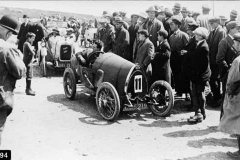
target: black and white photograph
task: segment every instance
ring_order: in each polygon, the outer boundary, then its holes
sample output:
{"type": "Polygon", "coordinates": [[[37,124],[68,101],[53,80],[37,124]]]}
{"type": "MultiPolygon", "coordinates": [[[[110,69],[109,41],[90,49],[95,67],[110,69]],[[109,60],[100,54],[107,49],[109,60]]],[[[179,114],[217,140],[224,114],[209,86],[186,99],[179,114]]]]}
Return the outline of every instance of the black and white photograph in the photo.
{"type": "Polygon", "coordinates": [[[75,1],[0,1],[0,160],[179,160],[235,160],[240,159],[240,18],[240,1],[220,1],[210,0],[200,1],[158,0],[148,1],[95,0],[75,1]]]}

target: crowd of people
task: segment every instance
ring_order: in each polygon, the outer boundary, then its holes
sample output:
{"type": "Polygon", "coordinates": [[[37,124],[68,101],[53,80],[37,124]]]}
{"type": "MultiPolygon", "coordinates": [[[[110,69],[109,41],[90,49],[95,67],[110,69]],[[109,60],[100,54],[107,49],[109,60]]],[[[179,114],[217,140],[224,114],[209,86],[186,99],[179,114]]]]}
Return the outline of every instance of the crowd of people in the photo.
{"type": "MultiPolygon", "coordinates": [[[[162,6],[151,6],[144,12],[132,14],[130,20],[126,16],[126,12],[118,11],[111,14],[107,11],[103,11],[103,15],[94,22],[88,23],[93,27],[97,25],[98,29],[96,37],[104,52],[113,52],[123,58],[141,66],[146,73],[149,85],[158,80],[165,80],[175,89],[177,97],[185,98],[186,101],[191,101],[191,105],[186,108],[189,110],[194,111],[194,115],[188,118],[189,123],[199,123],[206,119],[206,112],[205,107],[208,104],[215,108],[219,107],[221,110],[219,130],[237,135],[240,148],[240,132],[238,128],[239,112],[233,114],[239,104],[236,98],[239,94],[240,86],[239,74],[240,28],[240,24],[236,19],[238,15],[237,11],[232,10],[229,19],[223,16],[210,16],[209,13],[211,9],[208,5],[202,5],[202,14],[195,12],[190,12],[187,7],[183,6],[179,3],[175,3],[173,9],[165,8],[162,6]]],[[[28,15],[23,16],[24,21],[21,26],[19,33],[16,31],[18,22],[10,16],[3,16],[0,21],[0,58],[0,81],[5,91],[12,93],[17,79],[20,79],[26,68],[26,94],[31,95],[35,95],[31,88],[32,69],[31,64],[32,59],[35,54],[35,50],[32,46],[37,34],[29,32],[28,19],[28,15]],[[3,45],[12,34],[16,34],[18,39],[17,44],[19,50],[9,45],[3,45]],[[23,59],[22,63],[16,62],[20,56],[21,52],[23,53],[23,59]]],[[[12,112],[8,110],[0,113],[0,123],[2,131],[7,116],[12,112]]],[[[240,151],[227,153],[233,157],[240,157],[240,151]]],[[[4,106],[12,106],[11,101],[4,106]]]]}

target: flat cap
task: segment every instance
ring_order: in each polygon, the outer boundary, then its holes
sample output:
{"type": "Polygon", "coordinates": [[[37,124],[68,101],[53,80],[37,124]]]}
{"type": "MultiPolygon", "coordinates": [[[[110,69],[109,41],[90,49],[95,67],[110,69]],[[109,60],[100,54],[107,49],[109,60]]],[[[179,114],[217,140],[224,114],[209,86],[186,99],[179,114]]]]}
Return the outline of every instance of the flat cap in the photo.
{"type": "Polygon", "coordinates": [[[238,15],[238,14],[236,10],[232,10],[230,14],[231,16],[236,18],[238,15]]]}
{"type": "Polygon", "coordinates": [[[189,30],[193,31],[197,28],[200,27],[198,26],[200,25],[195,22],[191,22],[193,23],[188,23],[188,27],[187,30],[189,30]]]}
{"type": "Polygon", "coordinates": [[[240,33],[238,32],[239,33],[235,33],[233,36],[234,40],[240,41],[240,33]]]}
{"type": "Polygon", "coordinates": [[[202,6],[202,10],[206,11],[210,11],[211,9],[207,4],[203,4],[202,6]]]}
{"type": "Polygon", "coordinates": [[[186,19],[187,24],[191,23],[195,23],[196,21],[191,17],[190,17],[186,19]]]}
{"type": "Polygon", "coordinates": [[[181,8],[181,7],[180,3],[175,3],[174,6],[175,11],[176,10],[180,10],[181,8]]]}
{"type": "Polygon", "coordinates": [[[209,18],[209,23],[220,23],[220,17],[214,16],[209,18]]]}
{"type": "Polygon", "coordinates": [[[149,34],[147,30],[143,29],[141,30],[139,30],[138,33],[141,34],[145,35],[145,37],[149,37],[149,34]]]}
{"type": "Polygon", "coordinates": [[[148,15],[146,13],[142,12],[141,11],[138,15],[138,16],[143,18],[146,19],[148,18],[148,15]]]}
{"type": "Polygon", "coordinates": [[[182,17],[178,15],[175,15],[171,17],[171,19],[174,23],[179,24],[181,25],[182,21],[182,17]]]}
{"type": "Polygon", "coordinates": [[[156,33],[159,33],[157,34],[164,37],[165,40],[168,36],[168,32],[165,30],[160,30],[156,33]]]}
{"type": "Polygon", "coordinates": [[[232,21],[228,22],[226,26],[227,30],[234,29],[232,28],[239,27],[240,25],[240,23],[236,21],[232,21]]]}
{"type": "Polygon", "coordinates": [[[123,21],[121,17],[114,17],[113,21],[115,22],[113,23],[123,23],[123,21]]]}
{"type": "Polygon", "coordinates": [[[113,17],[109,14],[104,14],[103,17],[105,18],[109,17],[107,18],[111,18],[113,17]]]}
{"type": "Polygon", "coordinates": [[[172,17],[173,15],[172,9],[171,11],[169,8],[165,8],[164,11],[165,9],[165,13],[166,17],[172,17]]]}
{"type": "Polygon", "coordinates": [[[209,35],[209,31],[204,27],[199,27],[196,29],[195,30],[193,33],[197,34],[201,36],[205,39],[207,39],[208,35],[209,35]]]}

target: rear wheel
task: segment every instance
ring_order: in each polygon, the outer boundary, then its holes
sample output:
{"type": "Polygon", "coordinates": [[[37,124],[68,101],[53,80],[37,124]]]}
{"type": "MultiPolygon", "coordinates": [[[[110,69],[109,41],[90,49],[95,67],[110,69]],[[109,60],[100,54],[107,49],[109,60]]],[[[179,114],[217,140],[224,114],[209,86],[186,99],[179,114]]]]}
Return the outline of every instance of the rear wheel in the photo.
{"type": "Polygon", "coordinates": [[[171,109],[173,108],[174,104],[174,96],[173,91],[170,85],[170,84],[165,81],[160,80],[155,82],[154,82],[151,87],[149,91],[151,101],[149,107],[154,114],[160,116],[166,116],[170,115],[171,109]]]}
{"type": "Polygon", "coordinates": [[[67,98],[72,100],[73,99],[75,98],[76,92],[76,80],[73,70],[70,68],[66,68],[64,72],[63,79],[63,85],[65,94],[67,98]]]}
{"type": "Polygon", "coordinates": [[[96,102],[98,110],[102,117],[107,120],[110,120],[115,121],[118,116],[120,112],[120,101],[119,96],[114,86],[111,84],[107,82],[104,82],[99,85],[99,86],[96,93],[96,102]]]}

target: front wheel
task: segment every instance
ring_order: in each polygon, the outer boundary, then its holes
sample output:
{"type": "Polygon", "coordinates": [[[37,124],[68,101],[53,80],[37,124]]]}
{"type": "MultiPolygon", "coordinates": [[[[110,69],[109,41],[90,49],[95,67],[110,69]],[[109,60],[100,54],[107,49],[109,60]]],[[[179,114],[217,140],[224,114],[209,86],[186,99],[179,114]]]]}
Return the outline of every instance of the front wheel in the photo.
{"type": "Polygon", "coordinates": [[[76,80],[73,70],[70,68],[66,68],[64,72],[63,79],[63,85],[65,94],[67,98],[72,100],[73,99],[75,98],[76,90],[76,80]]]}
{"type": "Polygon", "coordinates": [[[151,100],[149,107],[154,114],[158,116],[166,116],[170,115],[171,109],[173,108],[174,104],[174,96],[173,91],[169,83],[165,81],[160,80],[155,82],[154,82],[150,88],[149,92],[150,96],[150,100],[151,100]]]}
{"type": "Polygon", "coordinates": [[[120,112],[120,101],[119,96],[114,86],[111,84],[107,82],[104,82],[99,85],[99,86],[96,93],[96,102],[98,110],[102,117],[107,120],[114,121],[118,116],[120,112]]]}

